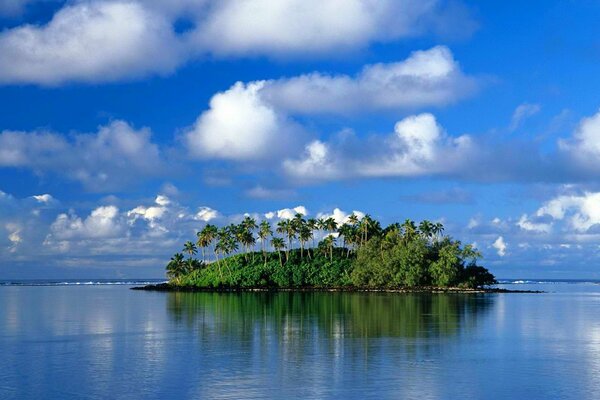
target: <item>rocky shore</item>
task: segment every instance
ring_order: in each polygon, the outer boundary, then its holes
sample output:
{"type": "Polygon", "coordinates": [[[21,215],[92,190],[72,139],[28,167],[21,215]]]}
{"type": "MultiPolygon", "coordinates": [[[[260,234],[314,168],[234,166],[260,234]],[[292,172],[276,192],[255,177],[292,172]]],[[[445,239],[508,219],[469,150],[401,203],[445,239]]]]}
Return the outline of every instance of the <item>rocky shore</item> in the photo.
{"type": "Polygon", "coordinates": [[[266,292],[352,292],[411,293],[446,293],[469,294],[494,293],[545,293],[542,291],[518,290],[512,290],[500,288],[479,288],[475,289],[452,287],[435,287],[431,286],[419,287],[391,288],[383,288],[379,289],[375,288],[339,287],[340,288],[333,287],[329,288],[317,287],[270,288],[268,287],[246,288],[214,288],[191,286],[178,286],[167,283],[160,283],[151,285],[132,287],[131,290],[159,291],[166,292],[266,292]]]}

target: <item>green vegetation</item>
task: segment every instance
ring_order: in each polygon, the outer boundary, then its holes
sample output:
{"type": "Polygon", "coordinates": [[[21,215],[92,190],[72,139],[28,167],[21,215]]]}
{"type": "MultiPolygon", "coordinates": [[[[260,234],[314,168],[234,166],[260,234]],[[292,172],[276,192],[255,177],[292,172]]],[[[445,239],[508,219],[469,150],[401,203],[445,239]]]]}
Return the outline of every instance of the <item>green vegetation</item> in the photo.
{"type": "Polygon", "coordinates": [[[182,251],[187,254],[187,258],[181,253],[174,254],[167,266],[167,275],[172,285],[185,287],[212,288],[342,288],[387,289],[409,287],[448,287],[477,288],[495,283],[495,277],[483,267],[476,265],[481,254],[471,246],[443,235],[443,224],[423,221],[418,225],[409,220],[382,228],[379,222],[367,215],[360,219],[354,213],[340,227],[333,218],[321,219],[305,219],[301,213],[293,218],[280,220],[275,227],[276,237],[269,222],[265,220],[257,224],[253,218],[247,217],[238,225],[233,224],[219,228],[208,223],[197,235],[197,242],[186,242],[182,251]],[[202,260],[194,258],[200,248],[202,260]],[[260,241],[260,251],[256,251],[256,240],[260,241]],[[315,237],[323,238],[315,245],[315,237]]]}
{"type": "MultiPolygon", "coordinates": [[[[199,332],[203,337],[217,336],[242,338],[234,342],[242,345],[256,342],[252,338],[274,332],[282,338],[292,330],[305,332],[286,343],[303,348],[302,341],[312,342],[311,335],[317,335],[320,344],[327,346],[334,342],[322,339],[338,337],[341,331],[344,338],[388,338],[392,337],[415,338],[430,338],[451,337],[474,329],[493,307],[495,298],[490,296],[465,294],[444,294],[433,296],[423,293],[411,293],[401,296],[385,293],[320,293],[294,291],[296,292],[227,293],[188,293],[176,292],[167,294],[168,315],[177,323],[182,323],[194,328],[200,323],[203,327],[199,332]],[[215,323],[206,324],[207,319],[215,323]]],[[[419,351],[412,341],[397,343],[407,346],[407,355],[419,351]]]]}

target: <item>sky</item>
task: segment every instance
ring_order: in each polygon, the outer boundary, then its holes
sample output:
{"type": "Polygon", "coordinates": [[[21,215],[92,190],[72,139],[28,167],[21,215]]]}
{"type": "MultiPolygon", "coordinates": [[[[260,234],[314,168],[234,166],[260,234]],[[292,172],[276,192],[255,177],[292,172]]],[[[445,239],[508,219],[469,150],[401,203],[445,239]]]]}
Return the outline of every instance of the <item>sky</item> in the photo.
{"type": "Polygon", "coordinates": [[[332,216],[341,221],[354,211],[368,213],[385,224],[408,219],[444,222],[447,234],[476,246],[484,255],[483,263],[499,278],[600,278],[600,74],[600,27],[596,22],[600,4],[591,0],[507,2],[419,0],[0,0],[0,279],[93,278],[162,278],[166,260],[207,223],[221,225],[239,221],[245,214],[275,222],[298,210],[310,216],[332,216]]]}

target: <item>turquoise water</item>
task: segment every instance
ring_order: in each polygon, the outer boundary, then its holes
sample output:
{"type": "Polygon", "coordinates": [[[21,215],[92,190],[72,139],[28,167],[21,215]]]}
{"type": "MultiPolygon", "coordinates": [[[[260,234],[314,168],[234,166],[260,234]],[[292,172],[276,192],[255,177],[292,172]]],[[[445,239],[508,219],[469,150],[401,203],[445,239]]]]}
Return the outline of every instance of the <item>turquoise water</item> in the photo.
{"type": "Polygon", "coordinates": [[[55,283],[50,286],[0,285],[0,399],[40,399],[293,398],[377,398],[462,399],[467,398],[598,399],[600,391],[600,285],[593,282],[505,284],[509,288],[548,290],[543,294],[432,295],[320,293],[236,294],[132,292],[127,285],[92,284],[85,285],[55,283]]]}

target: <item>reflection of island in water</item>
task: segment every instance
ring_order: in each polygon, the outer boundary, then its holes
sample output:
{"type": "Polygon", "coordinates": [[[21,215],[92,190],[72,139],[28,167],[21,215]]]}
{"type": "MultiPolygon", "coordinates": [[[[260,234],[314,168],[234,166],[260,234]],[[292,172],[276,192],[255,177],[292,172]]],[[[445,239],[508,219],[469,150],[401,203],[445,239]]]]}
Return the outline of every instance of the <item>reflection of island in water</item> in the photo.
{"type": "Polygon", "coordinates": [[[492,307],[495,297],[483,294],[389,294],[294,292],[260,293],[188,293],[174,292],[168,294],[168,311],[176,323],[185,323],[205,335],[214,334],[251,339],[257,335],[269,335],[281,338],[291,335],[313,335],[318,333],[321,338],[380,338],[391,337],[423,339],[453,336],[473,329],[481,317],[492,307]]]}

